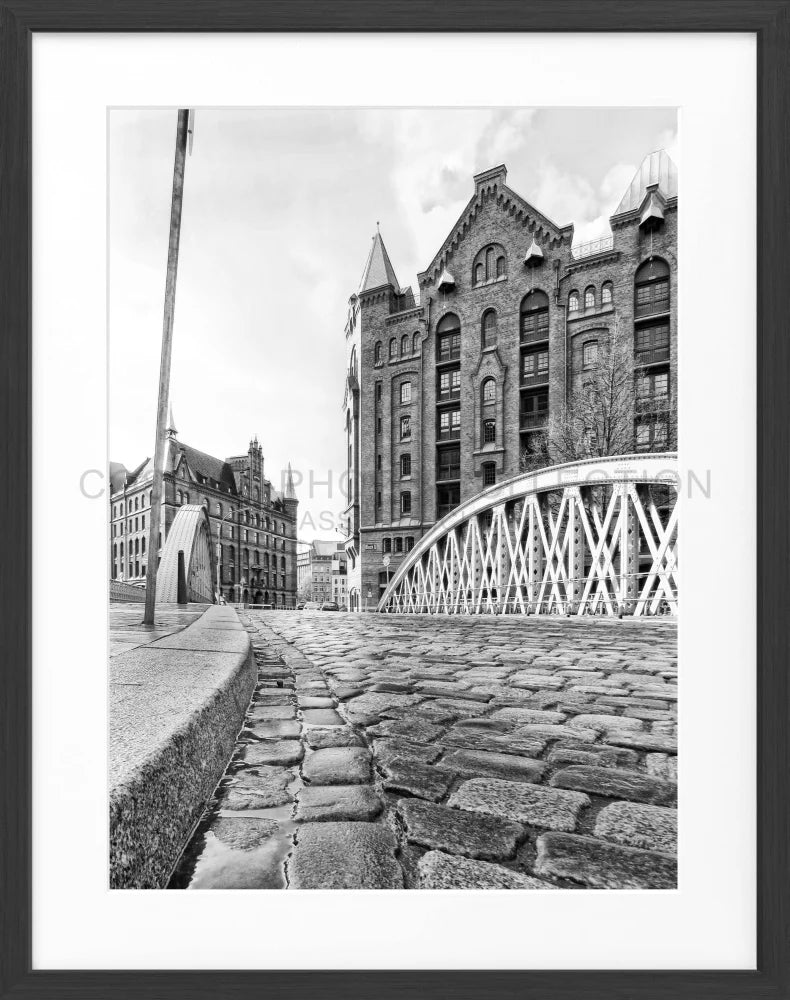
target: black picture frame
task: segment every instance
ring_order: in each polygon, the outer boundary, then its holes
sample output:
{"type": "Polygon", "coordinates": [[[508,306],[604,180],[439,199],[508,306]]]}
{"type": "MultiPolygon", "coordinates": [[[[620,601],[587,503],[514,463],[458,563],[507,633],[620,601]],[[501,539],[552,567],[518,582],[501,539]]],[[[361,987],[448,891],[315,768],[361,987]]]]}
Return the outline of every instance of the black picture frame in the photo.
{"type": "Polygon", "coordinates": [[[338,0],[332,5],[311,0],[0,0],[0,364],[4,475],[0,490],[0,521],[4,536],[0,586],[3,625],[0,652],[0,768],[4,798],[0,818],[0,997],[103,999],[308,997],[318,990],[328,997],[424,998],[458,1000],[471,997],[611,1000],[752,999],[789,996],[790,925],[788,908],[790,828],[788,821],[788,671],[790,664],[790,520],[786,511],[790,489],[790,338],[786,319],[790,263],[790,132],[790,0],[555,0],[486,0],[485,8],[459,0],[424,0],[410,5],[392,0],[338,0]],[[32,445],[31,412],[31,42],[33,32],[448,31],[556,32],[753,32],[758,47],[757,334],[757,454],[758,898],[757,902],[758,966],[756,971],[208,971],[32,971],[31,838],[31,615],[32,445]]]}

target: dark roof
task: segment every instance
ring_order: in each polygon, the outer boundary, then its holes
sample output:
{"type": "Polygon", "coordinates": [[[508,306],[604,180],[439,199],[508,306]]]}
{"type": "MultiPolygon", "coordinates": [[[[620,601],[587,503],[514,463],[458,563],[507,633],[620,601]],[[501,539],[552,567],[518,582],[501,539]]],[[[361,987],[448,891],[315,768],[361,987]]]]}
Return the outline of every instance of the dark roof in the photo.
{"type": "Polygon", "coordinates": [[[184,454],[187,462],[192,472],[213,482],[217,482],[229,487],[235,492],[236,486],[232,468],[227,462],[203,452],[179,441],[177,446],[184,454]]]}

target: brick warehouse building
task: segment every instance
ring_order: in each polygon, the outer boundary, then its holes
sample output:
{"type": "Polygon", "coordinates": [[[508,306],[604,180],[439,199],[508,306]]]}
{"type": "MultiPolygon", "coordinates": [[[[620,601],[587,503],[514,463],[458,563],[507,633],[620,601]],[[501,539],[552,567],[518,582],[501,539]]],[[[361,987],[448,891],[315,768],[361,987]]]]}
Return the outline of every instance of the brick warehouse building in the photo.
{"type": "Polygon", "coordinates": [[[647,155],[610,220],[611,236],[573,247],[573,225],[558,226],[507,186],[504,164],[474,176],[474,195],[428,267],[418,275],[419,303],[410,289],[400,287],[380,233],[375,234],[357,293],[351,295],[346,326],[347,362],[344,411],[348,472],[348,501],[343,516],[347,539],[349,604],[354,610],[374,605],[400,561],[432,524],[484,488],[556,457],[546,433],[550,416],[565,410],[603,349],[633,360],[633,383],[629,375],[629,450],[665,450],[676,446],[677,382],[677,169],[664,150],[647,155]]]}
{"type": "MultiPolygon", "coordinates": [[[[284,608],[295,608],[297,583],[296,546],[298,504],[289,467],[284,492],[276,491],[265,477],[262,447],[255,438],[250,442],[247,454],[221,460],[180,442],[170,414],[163,480],[162,519],[163,534],[159,552],[181,504],[202,504],[207,507],[215,549],[220,542],[220,591],[227,601],[270,604],[284,608]]],[[[110,559],[112,580],[145,583],[153,460],[148,459],[130,473],[121,466],[113,465],[110,505],[110,559]]]]}

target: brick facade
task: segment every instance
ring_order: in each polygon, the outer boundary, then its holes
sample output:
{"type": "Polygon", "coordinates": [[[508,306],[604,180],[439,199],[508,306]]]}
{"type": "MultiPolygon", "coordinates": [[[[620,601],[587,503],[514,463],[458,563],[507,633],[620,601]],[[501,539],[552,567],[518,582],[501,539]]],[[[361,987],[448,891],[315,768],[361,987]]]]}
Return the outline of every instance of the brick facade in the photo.
{"type": "Polygon", "coordinates": [[[665,152],[648,155],[610,221],[611,236],[582,247],[573,247],[573,225],[557,226],[507,186],[504,165],[475,176],[475,192],[455,227],[419,278],[419,306],[410,289],[400,288],[379,232],[375,235],[359,290],[351,297],[346,334],[348,353],[345,405],[349,490],[346,518],[349,600],[352,609],[374,607],[388,578],[411,547],[442,516],[492,483],[519,474],[532,451],[551,446],[544,433],[550,417],[565,408],[597,353],[617,343],[633,354],[634,378],[631,399],[634,450],[668,450],[676,446],[677,378],[677,174],[665,152]],[[408,435],[401,422],[409,417],[408,435]]]}
{"type": "MultiPolygon", "coordinates": [[[[168,436],[163,485],[160,552],[181,504],[203,504],[208,510],[214,554],[220,544],[220,593],[227,601],[274,605],[280,608],[295,608],[297,584],[296,545],[298,504],[289,471],[284,492],[278,492],[265,477],[262,448],[256,439],[250,442],[247,454],[220,460],[181,443],[171,425],[168,436]]],[[[148,560],[147,552],[152,481],[152,462],[148,460],[130,473],[119,466],[114,474],[110,502],[110,578],[144,585],[148,560]]]]}

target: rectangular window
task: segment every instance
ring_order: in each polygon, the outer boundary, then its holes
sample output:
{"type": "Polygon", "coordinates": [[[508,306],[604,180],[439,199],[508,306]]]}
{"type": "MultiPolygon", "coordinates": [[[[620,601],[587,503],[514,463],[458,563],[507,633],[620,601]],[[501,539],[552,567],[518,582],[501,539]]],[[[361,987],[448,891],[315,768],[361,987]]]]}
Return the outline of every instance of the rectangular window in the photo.
{"type": "Polygon", "coordinates": [[[401,514],[411,514],[411,493],[407,491],[401,493],[400,500],[400,506],[401,514]]]}
{"type": "Polygon", "coordinates": [[[536,341],[548,339],[549,323],[548,309],[522,313],[521,318],[521,338],[522,342],[536,341]]]}
{"type": "Polygon", "coordinates": [[[382,396],[382,385],[381,381],[376,382],[375,395],[376,401],[380,403],[382,396]]]}
{"type": "Polygon", "coordinates": [[[402,416],[400,420],[400,440],[409,440],[411,437],[410,416],[402,416]]]}
{"type": "Polygon", "coordinates": [[[437,518],[439,519],[450,513],[460,502],[460,485],[455,484],[451,485],[437,486],[437,518]]]}
{"type": "Polygon", "coordinates": [[[439,336],[437,343],[437,360],[440,361],[454,360],[460,358],[460,348],[461,338],[460,331],[439,336]]]}
{"type": "Polygon", "coordinates": [[[382,419],[379,415],[377,418],[376,431],[377,435],[380,435],[382,431],[382,419]]]}
{"type": "Polygon", "coordinates": [[[406,539],[405,549],[407,553],[414,548],[414,536],[407,536],[406,539]]]}
{"type": "Polygon", "coordinates": [[[650,315],[668,311],[669,307],[669,283],[667,279],[637,286],[636,293],[635,313],[637,317],[650,315]]]}
{"type": "Polygon", "coordinates": [[[635,347],[636,363],[641,364],[649,364],[655,362],[666,361],[669,357],[669,324],[661,324],[637,328],[635,336],[635,347]]]}
{"type": "Polygon", "coordinates": [[[546,421],[548,413],[548,391],[543,390],[536,392],[522,393],[520,415],[520,425],[522,429],[542,426],[546,421]]]}
{"type": "Polygon", "coordinates": [[[391,552],[391,539],[388,537],[383,539],[383,551],[386,555],[391,552]]]}
{"type": "Polygon", "coordinates": [[[460,437],[460,410],[441,410],[439,416],[439,439],[452,439],[460,437]]]}
{"type": "Polygon", "coordinates": [[[494,463],[486,463],[483,467],[483,482],[485,486],[495,485],[496,481],[496,467],[494,463]]]}
{"type": "Polygon", "coordinates": [[[406,381],[401,384],[400,391],[400,398],[401,404],[409,404],[411,401],[411,381],[406,381]]]}
{"type": "Polygon", "coordinates": [[[379,490],[376,495],[376,508],[380,511],[382,504],[382,495],[379,490]]]}
{"type": "Polygon", "coordinates": [[[454,480],[460,478],[460,448],[456,447],[452,448],[440,448],[437,452],[437,480],[454,480]]]}
{"type": "Polygon", "coordinates": [[[399,537],[395,537],[395,554],[399,554],[403,552],[403,538],[399,537]]]}
{"type": "Polygon", "coordinates": [[[544,379],[548,376],[549,362],[548,351],[542,350],[540,351],[532,351],[523,355],[522,362],[522,376],[524,381],[541,378],[544,379]]]}
{"type": "Polygon", "coordinates": [[[588,369],[592,368],[597,364],[598,358],[598,341],[591,341],[583,344],[583,355],[582,360],[584,369],[588,369]]]}
{"type": "Polygon", "coordinates": [[[411,458],[410,454],[403,454],[400,459],[400,471],[401,477],[407,477],[411,475],[411,458]]]}

